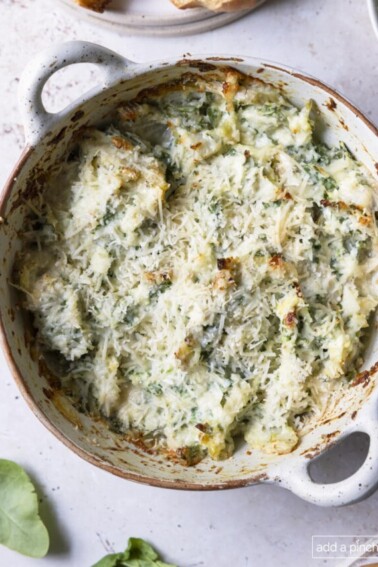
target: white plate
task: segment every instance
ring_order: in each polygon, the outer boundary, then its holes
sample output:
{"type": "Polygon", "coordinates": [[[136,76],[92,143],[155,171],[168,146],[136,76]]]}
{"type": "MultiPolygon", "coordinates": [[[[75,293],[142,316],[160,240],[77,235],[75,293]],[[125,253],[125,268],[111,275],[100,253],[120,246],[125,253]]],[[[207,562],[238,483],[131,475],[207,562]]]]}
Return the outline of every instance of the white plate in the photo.
{"type": "MultiPolygon", "coordinates": [[[[102,15],[79,6],[72,0],[58,0],[81,16],[104,25],[116,26],[125,32],[137,34],[164,35],[173,35],[197,33],[217,28],[240,18],[251,10],[228,13],[217,13],[204,9],[179,10],[173,6],[169,0],[135,0],[114,0],[102,15]]],[[[266,0],[260,0],[258,5],[262,4],[266,0]]]]}

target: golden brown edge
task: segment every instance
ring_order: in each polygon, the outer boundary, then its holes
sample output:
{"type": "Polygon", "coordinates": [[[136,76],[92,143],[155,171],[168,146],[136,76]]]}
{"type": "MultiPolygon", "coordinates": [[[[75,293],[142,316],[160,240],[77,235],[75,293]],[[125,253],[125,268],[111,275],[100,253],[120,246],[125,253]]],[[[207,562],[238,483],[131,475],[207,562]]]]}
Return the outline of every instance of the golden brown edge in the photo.
{"type": "MultiPolygon", "coordinates": [[[[47,429],[67,447],[84,460],[104,470],[124,479],[156,487],[182,490],[203,491],[220,490],[243,487],[258,483],[269,482],[278,483],[282,480],[278,477],[270,479],[266,474],[258,474],[249,478],[237,480],[227,480],[222,483],[210,484],[206,485],[186,482],[179,479],[164,481],[127,472],[94,456],[71,441],[49,420],[43,411],[34,400],[28,387],[22,376],[9,346],[2,315],[0,309],[0,343],[9,367],[17,385],[26,402],[34,414],[47,429]]],[[[347,107],[372,131],[373,135],[378,136],[378,128],[366,118],[362,112],[340,94],[317,79],[298,73],[292,72],[287,69],[265,63],[264,67],[274,69],[289,74],[314,86],[318,87],[332,96],[347,107]]],[[[25,147],[17,163],[11,173],[0,196],[0,216],[4,216],[5,210],[14,184],[20,171],[33,152],[34,147],[25,147]]],[[[323,446],[322,452],[337,439],[331,439],[323,446]]],[[[191,60],[187,59],[182,65],[191,65],[191,60]]]]}

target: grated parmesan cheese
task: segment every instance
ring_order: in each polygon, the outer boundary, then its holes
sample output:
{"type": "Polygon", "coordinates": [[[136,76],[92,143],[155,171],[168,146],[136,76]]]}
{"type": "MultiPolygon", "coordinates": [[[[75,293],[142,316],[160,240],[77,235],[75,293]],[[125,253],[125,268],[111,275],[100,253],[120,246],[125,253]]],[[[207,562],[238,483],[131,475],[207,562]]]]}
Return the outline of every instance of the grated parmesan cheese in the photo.
{"type": "Polygon", "coordinates": [[[18,283],[25,291],[25,307],[33,313],[41,348],[56,353],[64,364],[63,382],[89,409],[95,406],[126,434],[139,434],[146,443],[177,454],[190,465],[208,454],[215,460],[232,455],[234,437],[241,434],[252,448],[275,453],[288,453],[297,445],[300,425],[307,416],[322,411],[335,387],[343,387],[356,370],[370,316],[378,304],[377,267],[378,238],[374,212],[377,183],[343,146],[328,148],[315,140],[311,101],[299,110],[275,88],[229,70],[225,77],[221,71],[149,92],[120,108],[119,119],[104,131],[88,129],[78,142],[77,158],[67,159],[35,203],[25,231],[24,249],[19,258],[18,283]]]}

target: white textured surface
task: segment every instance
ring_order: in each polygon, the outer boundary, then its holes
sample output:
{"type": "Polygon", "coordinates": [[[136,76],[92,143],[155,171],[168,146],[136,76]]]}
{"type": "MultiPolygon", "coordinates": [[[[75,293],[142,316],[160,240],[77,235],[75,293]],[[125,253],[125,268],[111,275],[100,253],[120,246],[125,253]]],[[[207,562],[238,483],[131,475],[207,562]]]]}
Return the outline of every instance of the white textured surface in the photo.
{"type": "MultiPolygon", "coordinates": [[[[262,486],[221,493],[189,493],[168,491],[131,484],[99,470],[76,457],[41,426],[22,400],[4,363],[0,357],[0,457],[14,459],[26,468],[36,482],[42,502],[41,511],[52,536],[51,554],[44,560],[30,560],[0,547],[0,565],[13,567],[48,566],[88,567],[109,550],[121,550],[130,536],[146,537],[181,567],[230,567],[275,566],[290,567],[325,564],[321,561],[311,561],[311,534],[372,534],[378,522],[378,492],[363,503],[340,509],[321,509],[305,503],[287,492],[274,487],[262,486]]],[[[72,39],[83,39],[101,43],[136,61],[141,61],[198,52],[245,54],[281,62],[306,71],[331,84],[356,103],[370,119],[378,123],[378,44],[372,31],[365,2],[356,0],[272,0],[255,13],[221,30],[189,38],[151,39],[122,36],[73,19],[67,13],[55,8],[50,0],[0,0],[0,88],[0,183],[3,184],[23,146],[23,136],[17,108],[17,84],[22,69],[35,52],[56,42],[72,39]]],[[[59,109],[96,78],[92,68],[61,72],[48,86],[46,100],[49,108],[59,109]]],[[[350,471],[365,446],[364,438],[358,438],[343,451],[338,450],[335,461],[324,464],[323,475],[350,471]]]]}

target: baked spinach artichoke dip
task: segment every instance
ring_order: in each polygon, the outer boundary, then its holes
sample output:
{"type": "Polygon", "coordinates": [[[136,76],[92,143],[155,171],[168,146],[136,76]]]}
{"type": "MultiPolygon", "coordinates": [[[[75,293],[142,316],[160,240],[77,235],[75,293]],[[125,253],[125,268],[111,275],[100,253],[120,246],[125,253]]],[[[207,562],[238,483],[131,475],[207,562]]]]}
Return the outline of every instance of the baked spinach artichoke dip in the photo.
{"type": "Polygon", "coordinates": [[[205,457],[224,459],[233,455],[235,438],[242,438],[253,449],[276,454],[290,453],[298,444],[307,419],[321,414],[334,393],[348,387],[358,371],[371,318],[378,303],[378,239],[375,213],[377,184],[371,173],[357,161],[343,143],[329,148],[313,134],[320,112],[311,100],[299,109],[277,88],[227,67],[210,72],[186,73],[179,79],[140,93],[134,100],[120,105],[106,127],[81,129],[66,157],[29,204],[32,212],[27,219],[15,273],[15,284],[22,289],[25,307],[32,315],[41,351],[59,362],[61,386],[84,411],[102,417],[124,437],[185,464],[195,464],[205,457]]]}

